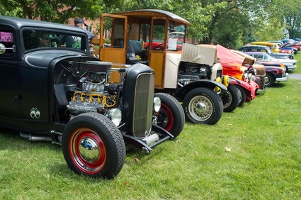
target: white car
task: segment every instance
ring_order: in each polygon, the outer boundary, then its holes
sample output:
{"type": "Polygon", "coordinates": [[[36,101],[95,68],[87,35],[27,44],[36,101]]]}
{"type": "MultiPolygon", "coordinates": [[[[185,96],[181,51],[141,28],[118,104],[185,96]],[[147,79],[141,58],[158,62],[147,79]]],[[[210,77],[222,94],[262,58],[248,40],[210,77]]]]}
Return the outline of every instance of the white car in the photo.
{"type": "Polygon", "coordinates": [[[297,67],[296,62],[297,64],[297,60],[291,59],[280,59],[273,57],[267,53],[265,52],[245,52],[245,53],[254,57],[258,60],[265,60],[276,61],[280,62],[284,64],[286,68],[286,72],[291,71],[292,71],[297,67]]]}

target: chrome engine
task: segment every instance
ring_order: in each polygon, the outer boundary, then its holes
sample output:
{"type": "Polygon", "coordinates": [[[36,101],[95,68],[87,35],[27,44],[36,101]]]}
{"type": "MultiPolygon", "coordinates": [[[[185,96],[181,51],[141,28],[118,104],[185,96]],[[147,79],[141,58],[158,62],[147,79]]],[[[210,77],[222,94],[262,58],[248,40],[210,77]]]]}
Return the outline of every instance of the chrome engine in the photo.
{"type": "Polygon", "coordinates": [[[72,58],[60,61],[57,65],[55,69],[54,78],[54,82],[58,85],[63,85],[63,89],[66,93],[66,99],[67,109],[71,115],[77,115],[81,113],[90,112],[94,112],[105,113],[109,109],[117,105],[117,96],[120,90],[120,84],[108,83],[110,73],[112,64],[107,62],[95,61],[84,60],[79,58],[72,58]]]}
{"type": "MultiPolygon", "coordinates": [[[[76,89],[78,90],[73,90],[73,87],[67,87],[70,89],[67,91],[73,93],[69,102],[68,109],[72,114],[78,114],[86,112],[101,112],[106,108],[110,108],[115,106],[117,102],[116,95],[114,94],[109,94],[107,90],[110,87],[106,85],[105,84],[104,80],[101,81],[96,83],[91,81],[88,77],[83,77],[85,78],[80,79],[80,87],[76,89]]],[[[98,74],[93,74],[91,75],[95,76],[98,74]]]]}
{"type": "Polygon", "coordinates": [[[196,81],[202,79],[210,79],[211,75],[211,71],[209,66],[196,63],[186,62],[180,62],[179,68],[178,81],[179,85],[185,85],[193,81],[196,81]]]}
{"type": "Polygon", "coordinates": [[[70,94],[71,98],[67,107],[69,112],[74,115],[86,112],[95,112],[104,113],[104,111],[117,105],[117,92],[115,89],[119,87],[115,84],[106,84],[107,75],[106,73],[90,72],[88,74],[80,79],[78,84],[67,85],[67,90],[70,94]]]}

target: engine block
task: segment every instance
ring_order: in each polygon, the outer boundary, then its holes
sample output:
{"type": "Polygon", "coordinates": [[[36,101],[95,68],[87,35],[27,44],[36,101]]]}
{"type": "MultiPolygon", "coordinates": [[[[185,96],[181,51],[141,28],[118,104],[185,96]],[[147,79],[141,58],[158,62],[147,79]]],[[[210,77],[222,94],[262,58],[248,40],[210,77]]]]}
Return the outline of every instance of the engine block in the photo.
{"type": "Polygon", "coordinates": [[[99,93],[87,92],[79,91],[75,91],[72,98],[70,102],[69,101],[68,110],[73,114],[78,114],[86,112],[99,112],[104,109],[113,107],[115,106],[117,102],[116,95],[112,95],[108,94],[106,95],[99,93]]]}

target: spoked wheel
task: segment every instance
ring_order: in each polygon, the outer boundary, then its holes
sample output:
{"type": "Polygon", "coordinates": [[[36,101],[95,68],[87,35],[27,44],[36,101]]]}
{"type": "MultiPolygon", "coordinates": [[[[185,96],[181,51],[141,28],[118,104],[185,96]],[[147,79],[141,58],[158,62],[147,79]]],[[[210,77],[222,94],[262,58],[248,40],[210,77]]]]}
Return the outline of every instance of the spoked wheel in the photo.
{"type": "Polygon", "coordinates": [[[221,99],[222,97],[223,105],[223,110],[226,112],[231,112],[235,110],[238,106],[240,99],[240,92],[234,85],[230,84],[229,84],[227,89],[229,90],[220,93],[221,99]]]}
{"type": "Polygon", "coordinates": [[[125,160],[126,152],[124,141],[119,130],[109,119],[102,115],[97,113],[84,113],[73,118],[67,125],[64,132],[62,144],[64,157],[68,165],[75,173],[93,177],[101,177],[110,179],[115,177],[121,170],[125,160]]]}
{"type": "Polygon", "coordinates": [[[168,94],[162,93],[157,93],[156,92],[155,97],[159,97],[161,100],[161,107],[159,111],[157,122],[158,125],[168,131],[175,137],[176,137],[180,134],[183,129],[185,121],[185,115],[183,109],[180,104],[175,98],[168,94]]]}
{"type": "Polygon", "coordinates": [[[186,117],[188,120],[194,123],[198,123],[215,124],[219,121],[222,115],[223,109],[223,104],[221,99],[219,95],[212,90],[205,88],[196,88],[187,93],[183,101],[183,106],[186,117]]]}

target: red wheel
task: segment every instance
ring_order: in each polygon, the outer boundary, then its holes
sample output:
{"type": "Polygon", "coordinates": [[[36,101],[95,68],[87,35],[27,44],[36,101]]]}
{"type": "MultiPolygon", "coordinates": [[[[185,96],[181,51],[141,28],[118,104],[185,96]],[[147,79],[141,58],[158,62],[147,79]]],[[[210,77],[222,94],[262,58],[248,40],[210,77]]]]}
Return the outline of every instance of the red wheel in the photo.
{"type": "Polygon", "coordinates": [[[122,136],[119,130],[109,119],[102,115],[97,113],[84,113],[71,119],[67,125],[64,131],[62,144],[64,157],[68,165],[75,173],[93,177],[97,177],[101,176],[105,178],[114,178],[119,173],[123,166],[126,154],[125,144],[122,136]]]}
{"type": "Polygon", "coordinates": [[[165,104],[161,104],[161,108],[159,112],[158,119],[158,125],[159,125],[165,129],[165,130],[170,131],[172,128],[172,126],[174,122],[174,120],[171,109],[165,104]]]}
{"type": "Polygon", "coordinates": [[[69,151],[70,157],[73,161],[73,163],[85,173],[90,174],[96,174],[102,170],[105,165],[106,161],[106,149],[104,144],[101,138],[92,129],[86,128],[79,128],[73,132],[70,138],[69,145],[69,151]]]}
{"type": "Polygon", "coordinates": [[[175,137],[177,137],[181,132],[184,126],[185,120],[185,116],[184,111],[180,104],[175,98],[168,94],[162,93],[156,93],[155,96],[160,98],[161,100],[161,107],[159,111],[157,122],[157,126],[158,125],[168,131],[175,137]]]}

